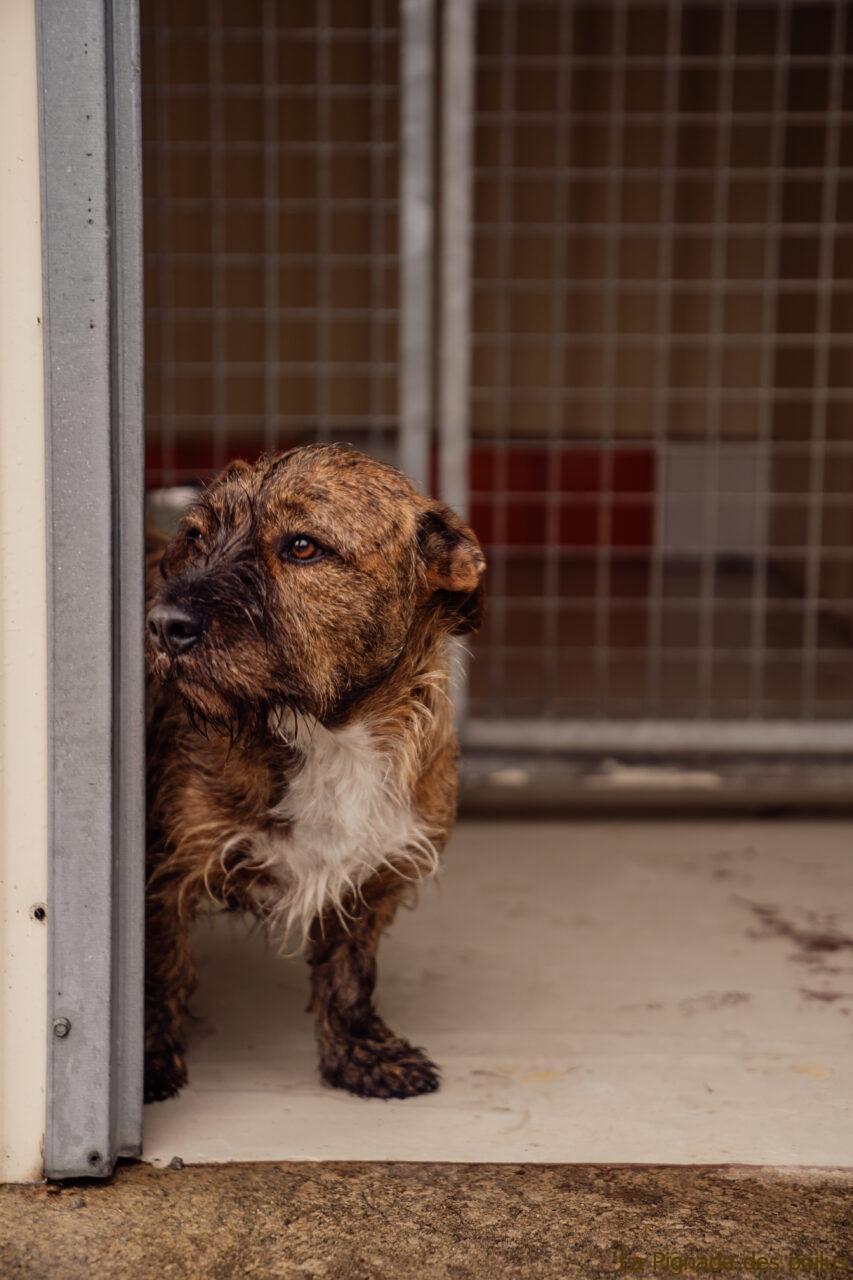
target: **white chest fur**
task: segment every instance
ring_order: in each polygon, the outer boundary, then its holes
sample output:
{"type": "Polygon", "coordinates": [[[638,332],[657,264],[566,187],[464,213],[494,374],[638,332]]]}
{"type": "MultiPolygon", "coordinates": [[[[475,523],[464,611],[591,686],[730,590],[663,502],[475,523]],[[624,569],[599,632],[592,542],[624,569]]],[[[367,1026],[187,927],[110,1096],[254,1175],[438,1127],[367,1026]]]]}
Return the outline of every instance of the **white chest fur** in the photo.
{"type": "Polygon", "coordinates": [[[410,798],[400,792],[394,759],[364,724],[357,723],[332,731],[313,721],[299,720],[295,741],[302,760],[273,816],[287,821],[280,833],[261,832],[251,839],[251,859],[264,867],[280,887],[280,895],[264,893],[263,910],[275,934],[284,939],[296,925],[305,931],[314,916],[327,909],[347,910],[347,901],[371,876],[384,867],[393,866],[403,875],[417,878],[435,871],[436,853],[412,809],[410,798]]]}

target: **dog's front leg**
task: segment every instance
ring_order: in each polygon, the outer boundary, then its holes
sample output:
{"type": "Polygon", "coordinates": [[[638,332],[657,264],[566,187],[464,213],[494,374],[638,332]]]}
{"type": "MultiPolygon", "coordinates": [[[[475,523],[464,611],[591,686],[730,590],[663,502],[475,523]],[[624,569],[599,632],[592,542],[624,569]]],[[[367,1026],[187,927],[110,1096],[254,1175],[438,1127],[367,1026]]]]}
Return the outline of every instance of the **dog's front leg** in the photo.
{"type": "Polygon", "coordinates": [[[312,924],[309,941],[309,960],[312,972],[311,1009],[315,1015],[321,1077],[328,1083],[363,1097],[404,1098],[436,1090],[439,1084],[439,1071],[422,1050],[393,1034],[375,1011],[376,953],[381,932],[390,924],[401,896],[400,886],[381,884],[371,892],[368,885],[356,916],[343,922],[331,912],[312,924]]]}
{"type": "Polygon", "coordinates": [[[188,1000],[195,986],[195,970],[189,936],[191,912],[187,913],[187,902],[181,901],[178,883],[166,883],[148,897],[146,919],[145,1040],[144,1097],[146,1102],[160,1101],[176,1095],[187,1081],[184,1025],[188,1000]]]}

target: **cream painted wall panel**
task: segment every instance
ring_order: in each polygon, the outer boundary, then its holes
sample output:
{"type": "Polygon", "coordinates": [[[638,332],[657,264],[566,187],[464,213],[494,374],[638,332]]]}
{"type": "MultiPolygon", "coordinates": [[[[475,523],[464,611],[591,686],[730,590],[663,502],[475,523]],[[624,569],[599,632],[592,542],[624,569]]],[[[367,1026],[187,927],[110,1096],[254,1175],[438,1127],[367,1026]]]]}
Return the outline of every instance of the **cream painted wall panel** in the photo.
{"type": "Polygon", "coordinates": [[[35,0],[5,0],[0,7],[0,237],[0,1181],[24,1181],[41,1177],[46,1065],[47,927],[30,913],[33,905],[45,902],[47,891],[47,736],[45,444],[44,440],[41,251],[35,0]]]}

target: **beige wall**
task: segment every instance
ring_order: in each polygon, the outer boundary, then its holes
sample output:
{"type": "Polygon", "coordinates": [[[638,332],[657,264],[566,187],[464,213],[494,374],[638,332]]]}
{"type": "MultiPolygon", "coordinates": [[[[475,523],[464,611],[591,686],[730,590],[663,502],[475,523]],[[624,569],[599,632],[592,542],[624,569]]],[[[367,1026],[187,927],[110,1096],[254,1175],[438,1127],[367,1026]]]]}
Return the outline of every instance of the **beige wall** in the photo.
{"type": "Polygon", "coordinates": [[[32,906],[47,900],[47,810],[45,485],[39,164],[34,0],[5,0],[0,7],[0,225],[0,1117],[0,1181],[28,1180],[41,1177],[46,1059],[47,927],[31,915],[32,906]]]}

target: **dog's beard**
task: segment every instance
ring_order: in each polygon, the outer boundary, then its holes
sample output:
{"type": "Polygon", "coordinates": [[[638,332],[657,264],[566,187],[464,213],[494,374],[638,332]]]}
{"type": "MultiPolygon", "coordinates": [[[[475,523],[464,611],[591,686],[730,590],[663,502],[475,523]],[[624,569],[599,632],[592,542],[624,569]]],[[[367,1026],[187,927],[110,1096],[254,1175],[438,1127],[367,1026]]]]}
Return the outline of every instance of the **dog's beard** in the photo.
{"type": "Polygon", "coordinates": [[[223,695],[220,690],[201,681],[176,675],[171,682],[183,705],[189,722],[196,731],[207,737],[211,732],[222,734],[234,740],[252,735],[263,719],[262,707],[249,700],[223,695]]]}
{"type": "Polygon", "coordinates": [[[183,705],[190,725],[203,736],[222,735],[234,742],[258,741],[277,732],[277,726],[305,711],[302,701],[297,698],[279,696],[252,700],[233,696],[223,696],[221,692],[198,683],[177,679],[173,685],[183,705]]]}
{"type": "Polygon", "coordinates": [[[241,668],[251,665],[256,668],[258,662],[250,663],[248,654],[244,665],[238,651],[212,650],[205,644],[204,650],[171,660],[158,656],[152,665],[152,676],[177,695],[193,728],[206,737],[212,733],[225,735],[232,740],[258,738],[265,735],[272,720],[286,708],[303,711],[306,704],[304,693],[299,689],[281,686],[281,681],[256,670],[253,688],[247,688],[247,681],[240,679],[241,668]]]}

